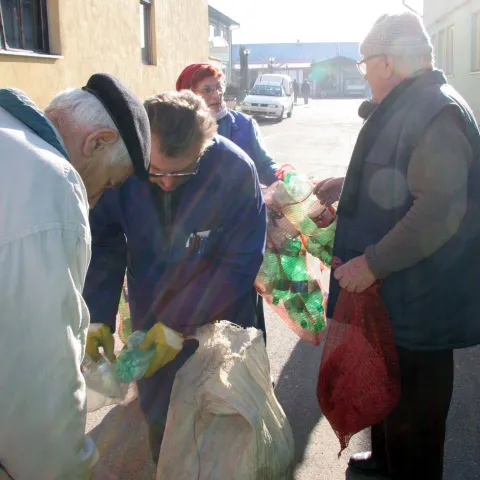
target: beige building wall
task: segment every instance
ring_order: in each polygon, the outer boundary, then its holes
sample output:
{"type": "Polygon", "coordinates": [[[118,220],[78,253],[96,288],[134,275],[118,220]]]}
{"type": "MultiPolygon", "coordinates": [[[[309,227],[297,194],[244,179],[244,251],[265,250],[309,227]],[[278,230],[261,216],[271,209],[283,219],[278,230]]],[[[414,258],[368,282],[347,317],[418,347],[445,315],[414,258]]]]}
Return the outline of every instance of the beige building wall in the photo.
{"type": "Polygon", "coordinates": [[[453,44],[453,73],[448,76],[448,80],[468,102],[472,108],[478,121],[480,121],[480,71],[474,71],[472,58],[474,54],[473,49],[476,33],[472,25],[472,19],[480,10],[480,0],[424,0],[424,20],[429,34],[438,38],[438,32],[453,25],[454,29],[453,44]]]}
{"type": "Polygon", "coordinates": [[[68,87],[82,87],[93,73],[104,72],[117,76],[141,98],[169,89],[174,89],[177,76],[188,63],[208,61],[209,55],[208,32],[208,0],[153,0],[153,65],[143,65],[141,57],[140,34],[140,0],[48,0],[50,44],[52,56],[31,56],[11,54],[0,49],[0,87],[13,86],[23,90],[43,109],[56,93],[68,87]]]}

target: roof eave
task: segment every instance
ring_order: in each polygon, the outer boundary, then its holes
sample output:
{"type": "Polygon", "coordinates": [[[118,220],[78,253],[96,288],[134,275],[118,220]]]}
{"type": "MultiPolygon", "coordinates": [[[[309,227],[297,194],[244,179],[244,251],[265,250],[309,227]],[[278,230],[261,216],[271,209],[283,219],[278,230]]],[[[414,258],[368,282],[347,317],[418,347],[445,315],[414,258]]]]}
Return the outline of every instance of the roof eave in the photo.
{"type": "Polygon", "coordinates": [[[209,5],[209,19],[213,19],[229,26],[235,26],[239,28],[240,24],[221,12],[213,7],[209,5]]]}

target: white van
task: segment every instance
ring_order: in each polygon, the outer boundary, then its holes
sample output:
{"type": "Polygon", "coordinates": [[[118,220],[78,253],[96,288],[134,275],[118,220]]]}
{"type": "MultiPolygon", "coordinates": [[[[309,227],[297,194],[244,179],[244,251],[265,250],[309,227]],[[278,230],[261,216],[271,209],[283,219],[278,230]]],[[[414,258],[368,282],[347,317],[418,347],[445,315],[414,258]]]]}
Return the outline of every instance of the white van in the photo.
{"type": "Polygon", "coordinates": [[[256,84],[241,104],[241,111],[246,114],[256,116],[266,116],[275,117],[281,122],[286,115],[288,119],[293,115],[293,95],[287,95],[283,86],[280,82],[268,81],[264,81],[256,84]]]}
{"type": "Polygon", "coordinates": [[[256,78],[255,85],[260,83],[271,82],[280,83],[284,90],[287,95],[293,95],[293,81],[291,77],[287,75],[275,74],[263,74],[256,78]]]}

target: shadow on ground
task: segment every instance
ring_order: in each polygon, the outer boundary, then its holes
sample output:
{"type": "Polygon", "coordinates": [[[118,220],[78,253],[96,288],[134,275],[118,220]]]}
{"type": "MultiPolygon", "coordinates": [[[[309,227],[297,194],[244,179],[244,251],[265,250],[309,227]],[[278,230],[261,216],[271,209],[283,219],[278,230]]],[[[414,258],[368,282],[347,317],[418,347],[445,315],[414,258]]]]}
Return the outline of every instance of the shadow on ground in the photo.
{"type": "MultiPolygon", "coordinates": [[[[444,480],[478,480],[480,475],[480,348],[463,349],[455,352],[455,386],[447,426],[447,435],[445,447],[445,457],[444,480]]],[[[350,480],[363,480],[367,478],[347,469],[345,479],[350,480]]]]}
{"type": "MultiPolygon", "coordinates": [[[[446,445],[444,480],[478,480],[480,475],[480,348],[455,351],[455,387],[448,421],[446,445]]],[[[290,421],[295,438],[297,466],[303,461],[313,430],[322,417],[316,398],[316,387],[322,347],[314,347],[299,340],[280,375],[275,391],[290,421]]],[[[385,477],[365,477],[348,469],[345,474],[346,480],[365,480],[369,478],[381,479],[385,477]]]]}
{"type": "Polygon", "coordinates": [[[89,433],[96,443],[101,459],[92,476],[92,480],[106,480],[107,473],[113,475],[113,479],[124,480],[155,480],[156,468],[151,459],[146,425],[137,400],[134,400],[126,406],[118,406],[114,408],[106,415],[101,424],[89,433]]]}
{"type": "MultiPolygon", "coordinates": [[[[480,347],[456,352],[455,381],[455,389],[448,424],[444,480],[478,480],[480,476],[480,370],[480,347]]],[[[155,480],[155,466],[151,460],[146,428],[137,400],[125,406],[117,406],[110,411],[99,425],[90,432],[100,451],[101,460],[94,473],[92,480],[132,480],[155,480]]],[[[316,386],[321,354],[321,347],[314,347],[299,340],[280,375],[275,391],[291,423],[296,443],[296,455],[297,465],[302,462],[313,430],[322,417],[316,398],[316,386]]],[[[364,480],[368,478],[347,470],[344,478],[348,480],[364,480]]]]}
{"type": "Polygon", "coordinates": [[[295,440],[296,460],[298,464],[302,462],[313,430],[320,420],[322,416],[316,397],[316,390],[322,347],[315,347],[303,341],[298,341],[280,375],[275,390],[276,395],[284,410],[291,424],[295,440]]]}

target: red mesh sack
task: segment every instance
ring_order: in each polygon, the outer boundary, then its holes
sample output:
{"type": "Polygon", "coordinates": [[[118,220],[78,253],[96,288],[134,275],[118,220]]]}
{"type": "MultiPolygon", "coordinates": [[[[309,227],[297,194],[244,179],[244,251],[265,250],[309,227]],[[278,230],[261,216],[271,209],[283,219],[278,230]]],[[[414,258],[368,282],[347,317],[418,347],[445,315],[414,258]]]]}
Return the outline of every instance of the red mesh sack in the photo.
{"type": "Polygon", "coordinates": [[[317,395],[321,410],[331,425],[340,441],[341,449],[339,455],[346,448],[353,435],[384,420],[392,411],[398,402],[400,395],[400,374],[393,332],[386,308],[378,293],[379,284],[375,284],[362,293],[350,293],[342,289],[327,333],[320,369],[317,387],[317,395]]]}

